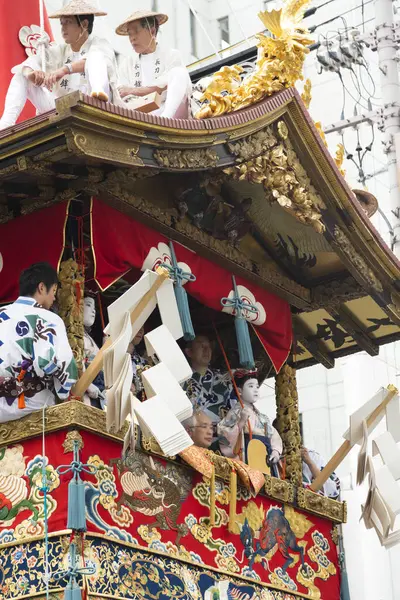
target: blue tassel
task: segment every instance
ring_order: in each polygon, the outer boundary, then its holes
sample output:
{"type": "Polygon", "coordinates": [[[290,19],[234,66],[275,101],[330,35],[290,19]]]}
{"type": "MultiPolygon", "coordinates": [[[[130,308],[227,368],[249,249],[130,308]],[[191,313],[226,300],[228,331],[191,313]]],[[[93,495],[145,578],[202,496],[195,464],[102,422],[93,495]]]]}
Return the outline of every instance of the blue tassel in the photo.
{"type": "Polygon", "coordinates": [[[78,441],[74,440],[73,459],[70,465],[62,465],[56,469],[60,476],[72,471],[73,476],[68,486],[68,509],[67,528],[78,531],[86,531],[86,508],[85,495],[86,487],[85,482],[81,479],[80,474],[82,472],[93,474],[97,471],[97,468],[91,465],[82,463],[79,457],[79,446],[78,441]]]}
{"type": "Polygon", "coordinates": [[[191,318],[187,294],[183,286],[179,285],[175,285],[174,288],[177,304],[182,326],[184,341],[190,341],[195,338],[195,334],[191,318]]]}
{"type": "Polygon", "coordinates": [[[81,588],[74,583],[70,584],[69,583],[66,589],[65,588],[64,596],[64,600],[82,600],[81,588]]]}
{"type": "Polygon", "coordinates": [[[64,591],[64,600],[82,600],[82,593],[81,589],[78,585],[77,580],[77,576],[93,575],[97,569],[94,566],[78,567],[76,546],[74,542],[71,542],[69,550],[69,566],[67,570],[61,570],[54,573],[52,577],[55,581],[59,581],[68,577],[68,583],[64,591]]]}
{"type": "Polygon", "coordinates": [[[183,271],[178,265],[174,249],[173,242],[169,243],[170,248],[172,265],[164,263],[163,266],[167,268],[174,282],[174,289],[183,332],[184,341],[190,341],[195,338],[195,334],[191,318],[187,294],[183,286],[184,281],[195,281],[196,277],[192,273],[183,271]]]}
{"type": "Polygon", "coordinates": [[[221,299],[221,303],[224,308],[232,309],[232,311],[235,316],[235,326],[237,342],[239,354],[239,361],[241,366],[246,369],[250,370],[255,368],[255,363],[252,348],[250,335],[247,321],[243,315],[244,311],[251,313],[257,313],[257,309],[255,306],[243,301],[239,294],[234,276],[232,276],[233,288],[233,297],[226,297],[221,299]]]}
{"type": "Polygon", "coordinates": [[[69,482],[68,489],[68,513],[67,528],[80,531],[86,531],[86,518],[85,495],[85,491],[86,487],[84,482],[80,478],[78,474],[76,478],[75,477],[69,482]]]}
{"type": "Polygon", "coordinates": [[[236,316],[235,319],[235,325],[236,333],[239,355],[239,361],[241,366],[246,369],[251,370],[255,368],[255,365],[250,336],[247,320],[242,317],[236,316]]]}

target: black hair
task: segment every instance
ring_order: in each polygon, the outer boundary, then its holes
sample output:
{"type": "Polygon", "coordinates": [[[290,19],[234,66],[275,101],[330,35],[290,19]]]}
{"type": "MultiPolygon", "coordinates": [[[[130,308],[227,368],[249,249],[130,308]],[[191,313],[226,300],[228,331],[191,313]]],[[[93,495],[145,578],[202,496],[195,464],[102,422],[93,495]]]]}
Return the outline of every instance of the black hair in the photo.
{"type": "Polygon", "coordinates": [[[213,343],[209,336],[205,333],[197,333],[194,339],[185,341],[183,347],[185,350],[188,349],[192,348],[193,344],[193,342],[200,337],[208,339],[212,346],[213,344],[213,343]]]}
{"type": "Polygon", "coordinates": [[[237,387],[243,389],[244,386],[246,382],[252,379],[254,379],[258,380],[257,373],[249,373],[243,376],[234,376],[235,384],[236,382],[237,387]]]}
{"type": "Polygon", "coordinates": [[[85,15],[75,15],[78,25],[80,25],[81,26],[83,21],[86,20],[88,21],[88,26],[87,30],[89,35],[91,34],[93,30],[94,20],[94,15],[92,14],[89,14],[85,15]]]}
{"type": "Polygon", "coordinates": [[[140,23],[143,28],[148,28],[149,30],[153,28],[154,26],[155,30],[155,35],[157,35],[159,28],[159,22],[157,17],[153,16],[148,16],[150,17],[145,17],[141,19],[140,18],[140,23]]]}
{"type": "Polygon", "coordinates": [[[35,293],[40,283],[44,283],[48,292],[52,286],[58,284],[58,278],[56,270],[47,262],[40,262],[32,265],[21,273],[19,280],[19,287],[20,295],[32,297],[35,293]]]}

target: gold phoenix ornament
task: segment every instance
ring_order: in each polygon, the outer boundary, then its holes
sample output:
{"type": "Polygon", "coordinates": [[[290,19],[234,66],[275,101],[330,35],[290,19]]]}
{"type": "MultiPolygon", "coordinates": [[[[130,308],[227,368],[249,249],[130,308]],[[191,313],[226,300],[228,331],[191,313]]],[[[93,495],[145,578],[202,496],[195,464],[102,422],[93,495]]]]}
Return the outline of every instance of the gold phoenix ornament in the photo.
{"type": "Polygon", "coordinates": [[[289,0],[282,9],[262,12],[258,15],[265,27],[272,33],[274,37],[269,37],[263,34],[257,34],[258,44],[258,57],[255,71],[247,76],[241,82],[241,74],[243,70],[240,66],[224,67],[213,75],[212,80],[201,97],[201,101],[207,103],[196,113],[195,117],[201,119],[212,117],[239,110],[260,101],[265,97],[286,88],[292,87],[301,78],[305,57],[309,50],[308,46],[313,43],[308,30],[300,25],[306,8],[311,0],[289,0]]]}

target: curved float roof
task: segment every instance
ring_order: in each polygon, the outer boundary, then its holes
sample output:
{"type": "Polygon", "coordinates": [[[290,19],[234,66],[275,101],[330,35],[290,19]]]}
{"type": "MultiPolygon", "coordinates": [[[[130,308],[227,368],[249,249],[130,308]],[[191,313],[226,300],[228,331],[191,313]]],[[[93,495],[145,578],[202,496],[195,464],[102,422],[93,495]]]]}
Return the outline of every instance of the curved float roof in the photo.
{"type": "Polygon", "coordinates": [[[204,120],[167,119],[127,110],[75,93],[57,100],[56,110],[11,128],[0,133],[0,222],[5,222],[20,211],[24,214],[80,192],[95,195],[237,273],[245,276],[288,300],[292,307],[296,340],[295,359],[298,367],[318,362],[332,368],[335,358],[361,350],[376,355],[380,345],[400,339],[400,263],[375,230],[357,198],[344,180],[296,90],[286,89],[253,106],[231,114],[204,120]],[[182,220],[176,218],[176,190],[187,184],[189,174],[191,185],[194,178],[217,180],[224,205],[230,213],[240,214],[242,199],[252,199],[245,221],[250,225],[237,248],[222,236],[195,226],[187,216],[182,220]],[[284,181],[288,173],[293,179],[284,181]]]}

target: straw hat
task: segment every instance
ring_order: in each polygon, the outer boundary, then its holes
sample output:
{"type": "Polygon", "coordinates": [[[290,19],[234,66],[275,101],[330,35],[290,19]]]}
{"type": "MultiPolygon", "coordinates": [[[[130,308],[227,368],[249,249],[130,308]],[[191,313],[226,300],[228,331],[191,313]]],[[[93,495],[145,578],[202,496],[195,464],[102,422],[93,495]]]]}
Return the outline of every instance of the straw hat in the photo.
{"type": "Polygon", "coordinates": [[[168,20],[168,16],[166,14],[150,11],[143,10],[139,10],[131,14],[122,24],[117,27],[116,32],[119,35],[128,35],[128,26],[131,22],[145,18],[154,17],[158,20],[158,24],[161,25],[163,24],[168,20]]]}
{"type": "Polygon", "coordinates": [[[108,14],[106,12],[100,11],[94,3],[83,0],[71,0],[68,4],[58,11],[49,15],[49,18],[60,18],[64,16],[94,15],[95,16],[105,16],[108,14]]]}

